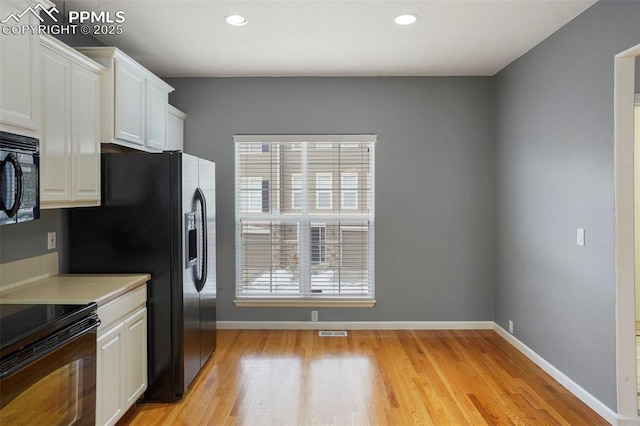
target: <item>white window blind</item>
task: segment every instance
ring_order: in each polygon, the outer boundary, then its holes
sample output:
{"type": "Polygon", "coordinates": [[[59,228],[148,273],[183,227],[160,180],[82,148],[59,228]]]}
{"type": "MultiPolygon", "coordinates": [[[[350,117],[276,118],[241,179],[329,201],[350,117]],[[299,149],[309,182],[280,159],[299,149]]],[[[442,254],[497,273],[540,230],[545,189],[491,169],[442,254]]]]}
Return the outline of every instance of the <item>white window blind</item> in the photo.
{"type": "Polygon", "coordinates": [[[298,209],[302,208],[302,179],[301,174],[297,173],[292,173],[291,178],[291,201],[293,209],[298,209]]]}
{"type": "Polygon", "coordinates": [[[374,299],[374,156],[375,136],[367,135],[325,136],[236,136],[236,283],[236,299],[374,299]]]}
{"type": "Polygon", "coordinates": [[[252,212],[262,212],[265,205],[268,205],[268,201],[264,199],[268,192],[266,194],[263,190],[263,185],[266,181],[259,177],[247,177],[241,179],[240,186],[240,204],[245,211],[252,212]]]}
{"type": "Polygon", "coordinates": [[[316,209],[332,209],[332,196],[333,182],[332,173],[316,173],[316,185],[315,189],[316,201],[316,209]]]}
{"type": "Polygon", "coordinates": [[[341,174],[341,204],[343,209],[357,209],[357,203],[358,173],[345,173],[347,172],[341,174]]]}

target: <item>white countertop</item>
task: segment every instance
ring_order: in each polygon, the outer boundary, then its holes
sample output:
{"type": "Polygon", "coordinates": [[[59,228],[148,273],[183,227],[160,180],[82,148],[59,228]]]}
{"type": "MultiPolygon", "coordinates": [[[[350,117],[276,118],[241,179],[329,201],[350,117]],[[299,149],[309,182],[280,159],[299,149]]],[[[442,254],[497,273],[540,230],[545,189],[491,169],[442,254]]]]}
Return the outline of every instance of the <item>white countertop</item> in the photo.
{"type": "Polygon", "coordinates": [[[71,274],[67,275],[57,275],[27,283],[4,291],[0,293],[0,302],[25,303],[86,303],[95,302],[101,306],[125,293],[145,284],[150,278],[149,274],[71,274]]]}

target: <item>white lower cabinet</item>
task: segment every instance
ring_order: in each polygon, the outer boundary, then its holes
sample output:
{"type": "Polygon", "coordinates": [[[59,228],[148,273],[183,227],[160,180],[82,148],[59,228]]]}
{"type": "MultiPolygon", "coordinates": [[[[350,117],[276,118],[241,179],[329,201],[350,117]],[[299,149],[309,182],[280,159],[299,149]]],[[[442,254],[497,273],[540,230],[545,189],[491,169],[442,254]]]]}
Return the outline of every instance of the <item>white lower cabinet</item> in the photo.
{"type": "Polygon", "coordinates": [[[142,286],[98,308],[98,315],[102,323],[98,329],[97,346],[96,407],[96,425],[114,425],[142,395],[147,387],[147,329],[146,286],[142,286]]]}
{"type": "Polygon", "coordinates": [[[126,357],[124,369],[126,373],[123,384],[124,394],[124,403],[128,407],[134,404],[146,389],[147,385],[147,329],[146,325],[147,315],[146,309],[144,308],[129,316],[124,322],[126,357]]]}
{"type": "Polygon", "coordinates": [[[97,381],[96,396],[97,400],[96,411],[96,425],[108,425],[115,424],[118,419],[123,415],[123,405],[119,395],[122,388],[122,378],[123,374],[119,373],[124,370],[124,323],[119,323],[108,332],[100,336],[97,340],[97,381]]]}

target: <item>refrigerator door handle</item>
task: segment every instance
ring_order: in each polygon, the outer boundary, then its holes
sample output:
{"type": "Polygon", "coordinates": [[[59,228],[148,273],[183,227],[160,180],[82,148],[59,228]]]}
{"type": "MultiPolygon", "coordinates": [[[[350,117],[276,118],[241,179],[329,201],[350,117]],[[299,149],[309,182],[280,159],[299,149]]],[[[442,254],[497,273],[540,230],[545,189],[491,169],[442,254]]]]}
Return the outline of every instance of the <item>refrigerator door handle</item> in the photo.
{"type": "Polygon", "coordinates": [[[201,213],[200,222],[200,236],[199,241],[202,245],[202,251],[197,255],[200,259],[199,265],[202,269],[198,275],[196,282],[197,291],[200,292],[204,287],[207,279],[208,259],[208,254],[207,241],[208,237],[207,230],[207,223],[206,200],[203,191],[199,188],[197,188],[195,194],[196,201],[201,204],[200,215],[201,213]]]}

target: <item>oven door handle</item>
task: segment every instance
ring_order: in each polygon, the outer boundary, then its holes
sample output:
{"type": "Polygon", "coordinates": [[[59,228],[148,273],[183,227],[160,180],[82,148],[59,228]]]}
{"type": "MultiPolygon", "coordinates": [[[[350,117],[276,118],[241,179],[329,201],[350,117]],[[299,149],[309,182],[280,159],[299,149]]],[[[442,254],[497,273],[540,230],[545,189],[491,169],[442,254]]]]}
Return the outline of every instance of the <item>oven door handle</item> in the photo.
{"type": "Polygon", "coordinates": [[[2,365],[0,369],[0,379],[9,376],[27,365],[34,362],[51,353],[80,338],[89,333],[95,333],[101,322],[96,313],[81,321],[80,324],[72,325],[62,330],[39,341],[25,347],[5,357],[2,361],[2,365]]]}
{"type": "Polygon", "coordinates": [[[9,153],[5,158],[3,162],[2,167],[0,173],[3,173],[7,163],[11,163],[13,165],[16,181],[13,206],[11,208],[7,208],[7,206],[3,206],[3,209],[6,213],[9,218],[14,217],[17,213],[19,209],[22,202],[23,192],[23,188],[22,169],[19,162],[13,153],[9,153]]]}

